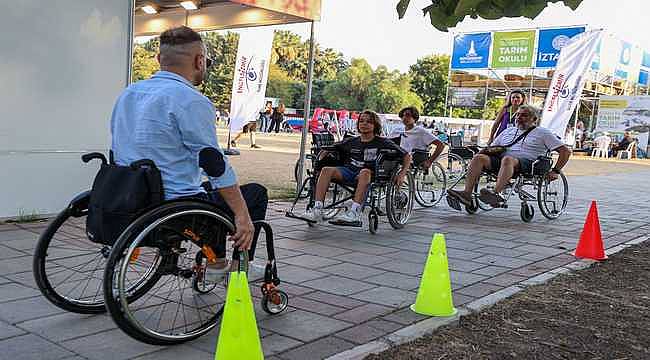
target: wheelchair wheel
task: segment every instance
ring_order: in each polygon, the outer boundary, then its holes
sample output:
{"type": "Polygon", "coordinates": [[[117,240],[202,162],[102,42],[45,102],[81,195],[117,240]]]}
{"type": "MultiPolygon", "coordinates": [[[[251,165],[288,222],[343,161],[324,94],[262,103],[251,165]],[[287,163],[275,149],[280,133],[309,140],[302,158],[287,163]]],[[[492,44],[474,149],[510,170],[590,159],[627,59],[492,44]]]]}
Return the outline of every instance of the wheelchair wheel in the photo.
{"type": "Polygon", "coordinates": [[[203,252],[197,252],[195,259],[195,266],[197,267],[197,271],[194,272],[192,280],[192,289],[197,292],[202,294],[206,294],[210,292],[215,289],[218,284],[208,282],[205,277],[205,271],[207,263],[207,259],[203,252]]]}
{"type": "MultiPolygon", "coordinates": [[[[494,176],[484,174],[480,177],[479,182],[475,188],[475,194],[477,194],[476,202],[479,208],[484,211],[489,211],[494,209],[490,204],[484,203],[478,199],[478,194],[481,188],[486,188],[492,190],[494,190],[496,183],[494,176]]],[[[502,194],[505,200],[505,204],[507,204],[508,200],[512,194],[513,190],[513,185],[507,185],[502,192],[502,194]]]]}
{"type": "Polygon", "coordinates": [[[568,183],[564,174],[560,173],[558,179],[550,182],[544,177],[541,177],[538,186],[538,190],[537,199],[539,208],[543,216],[551,220],[556,219],[564,212],[568,201],[568,183]]]}
{"type": "Polygon", "coordinates": [[[110,246],[94,243],[89,240],[85,232],[86,210],[79,211],[70,206],[61,212],[48,226],[39,238],[35,251],[33,261],[33,272],[36,284],[44,296],[53,304],[67,311],[85,314],[94,314],[106,312],[102,291],[102,281],[105,264],[111,250],[110,246]]]}
{"type": "Polygon", "coordinates": [[[288,304],[288,295],[284,292],[280,290],[276,290],[270,294],[264,294],[261,301],[261,305],[263,310],[269,314],[273,315],[278,314],[282,312],[287,308],[288,304]]]}
{"type": "Polygon", "coordinates": [[[135,339],[154,345],[171,345],[194,339],[208,332],[215,327],[223,311],[226,291],[225,281],[218,281],[195,292],[194,281],[200,268],[197,259],[203,259],[196,254],[202,251],[203,239],[215,240],[225,242],[227,234],[235,229],[229,218],[209,204],[197,201],[174,201],[152,210],[140,216],[125,230],[117,241],[107,262],[104,279],[104,293],[106,305],[115,322],[122,330],[135,339]],[[136,249],[140,249],[140,262],[145,268],[154,269],[149,276],[142,275],[138,268],[129,266],[129,260],[136,249]],[[131,295],[134,279],[141,283],[137,288],[146,290],[146,294],[131,295]]]}
{"type": "Polygon", "coordinates": [[[481,202],[476,199],[473,199],[472,204],[471,206],[465,206],[465,210],[468,214],[472,215],[477,213],[479,209],[479,203],[481,202]]]}
{"type": "Polygon", "coordinates": [[[522,220],[523,221],[527,223],[531,222],[534,216],[534,207],[524,202],[523,201],[521,205],[520,216],[522,220]]]}
{"type": "Polygon", "coordinates": [[[325,199],[323,203],[325,209],[323,213],[323,219],[328,220],[333,219],[343,208],[343,204],[339,204],[338,206],[332,207],[335,203],[352,195],[348,190],[341,186],[337,184],[332,184],[326,195],[325,199]]]}
{"type": "Polygon", "coordinates": [[[378,229],[378,224],[379,222],[377,213],[374,211],[370,211],[368,217],[368,224],[369,232],[372,234],[376,234],[378,229]]]}
{"type": "MultiPolygon", "coordinates": [[[[311,176],[312,163],[313,155],[307,154],[305,158],[305,161],[303,165],[303,173],[302,180],[304,181],[307,177],[311,176]]],[[[313,189],[310,189],[310,183],[307,183],[303,188],[300,194],[296,195],[301,199],[309,197],[309,192],[313,189]]],[[[299,177],[299,159],[295,162],[294,171],[294,180],[298,185],[299,177]]]]}
{"type": "Polygon", "coordinates": [[[398,187],[393,181],[400,170],[400,166],[394,170],[394,171],[386,190],[386,212],[390,225],[395,229],[402,229],[410,217],[413,206],[414,183],[412,175],[409,171],[402,185],[398,187]]]}
{"type": "Polygon", "coordinates": [[[448,153],[446,158],[442,158],[439,162],[444,168],[446,174],[446,178],[448,183],[453,184],[457,182],[466,172],[468,168],[468,162],[464,159],[458,155],[453,153],[448,153]]]}
{"type": "Polygon", "coordinates": [[[442,166],[438,162],[434,162],[428,170],[417,169],[414,176],[415,198],[418,204],[424,207],[431,207],[436,205],[442,198],[447,185],[447,181],[445,172],[442,166]]]}

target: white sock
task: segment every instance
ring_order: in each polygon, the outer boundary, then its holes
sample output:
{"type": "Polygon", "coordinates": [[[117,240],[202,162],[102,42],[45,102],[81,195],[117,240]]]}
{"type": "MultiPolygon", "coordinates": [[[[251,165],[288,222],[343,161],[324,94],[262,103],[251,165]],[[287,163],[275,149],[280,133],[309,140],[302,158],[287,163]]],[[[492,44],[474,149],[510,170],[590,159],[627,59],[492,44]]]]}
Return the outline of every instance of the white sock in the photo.
{"type": "Polygon", "coordinates": [[[357,203],[358,202],[353,202],[351,208],[351,210],[357,213],[361,210],[361,204],[357,203]]]}
{"type": "Polygon", "coordinates": [[[314,208],[321,209],[323,208],[323,202],[321,201],[315,201],[314,208]]]}

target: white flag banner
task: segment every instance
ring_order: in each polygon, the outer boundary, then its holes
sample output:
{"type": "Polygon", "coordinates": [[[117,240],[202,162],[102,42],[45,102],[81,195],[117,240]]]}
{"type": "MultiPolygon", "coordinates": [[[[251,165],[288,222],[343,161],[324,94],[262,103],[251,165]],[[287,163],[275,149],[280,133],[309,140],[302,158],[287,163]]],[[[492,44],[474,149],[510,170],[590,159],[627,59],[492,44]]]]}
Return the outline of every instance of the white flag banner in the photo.
{"type": "Polygon", "coordinates": [[[570,118],[576,107],[581,95],[586,79],[585,74],[590,67],[595,56],[597,47],[603,30],[593,30],[578,35],[571,39],[561,50],[548,93],[544,105],[542,116],[541,126],[549,129],[561,138],[564,138],[566,129],[570,118]]]}
{"type": "Polygon", "coordinates": [[[240,33],[232,90],[230,114],[230,132],[236,132],[242,129],[245,124],[257,120],[260,111],[263,107],[267,83],[273,37],[274,31],[267,28],[247,29],[240,33]]]}

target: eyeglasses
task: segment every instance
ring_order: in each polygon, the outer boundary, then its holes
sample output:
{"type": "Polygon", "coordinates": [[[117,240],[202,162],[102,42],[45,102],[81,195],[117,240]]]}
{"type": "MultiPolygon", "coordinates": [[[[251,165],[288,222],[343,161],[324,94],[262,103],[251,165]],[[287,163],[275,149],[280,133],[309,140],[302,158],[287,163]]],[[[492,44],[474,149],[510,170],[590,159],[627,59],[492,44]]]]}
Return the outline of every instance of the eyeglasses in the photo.
{"type": "Polygon", "coordinates": [[[515,117],[518,118],[529,118],[532,116],[529,113],[525,112],[522,113],[518,112],[516,114],[515,112],[515,117]]]}

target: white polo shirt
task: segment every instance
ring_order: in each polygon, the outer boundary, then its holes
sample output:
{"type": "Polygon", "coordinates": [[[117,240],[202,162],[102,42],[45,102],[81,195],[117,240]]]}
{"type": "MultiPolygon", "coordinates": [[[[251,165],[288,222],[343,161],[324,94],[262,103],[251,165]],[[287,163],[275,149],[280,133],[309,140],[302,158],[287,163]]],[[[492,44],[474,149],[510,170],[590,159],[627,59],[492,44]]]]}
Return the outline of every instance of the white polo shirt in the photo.
{"type": "Polygon", "coordinates": [[[429,145],[439,139],[430,132],[430,131],[420,126],[416,126],[410,130],[406,131],[396,131],[392,132],[390,136],[391,138],[400,136],[400,146],[405,150],[410,153],[415,149],[422,150],[426,150],[429,145]]]}

